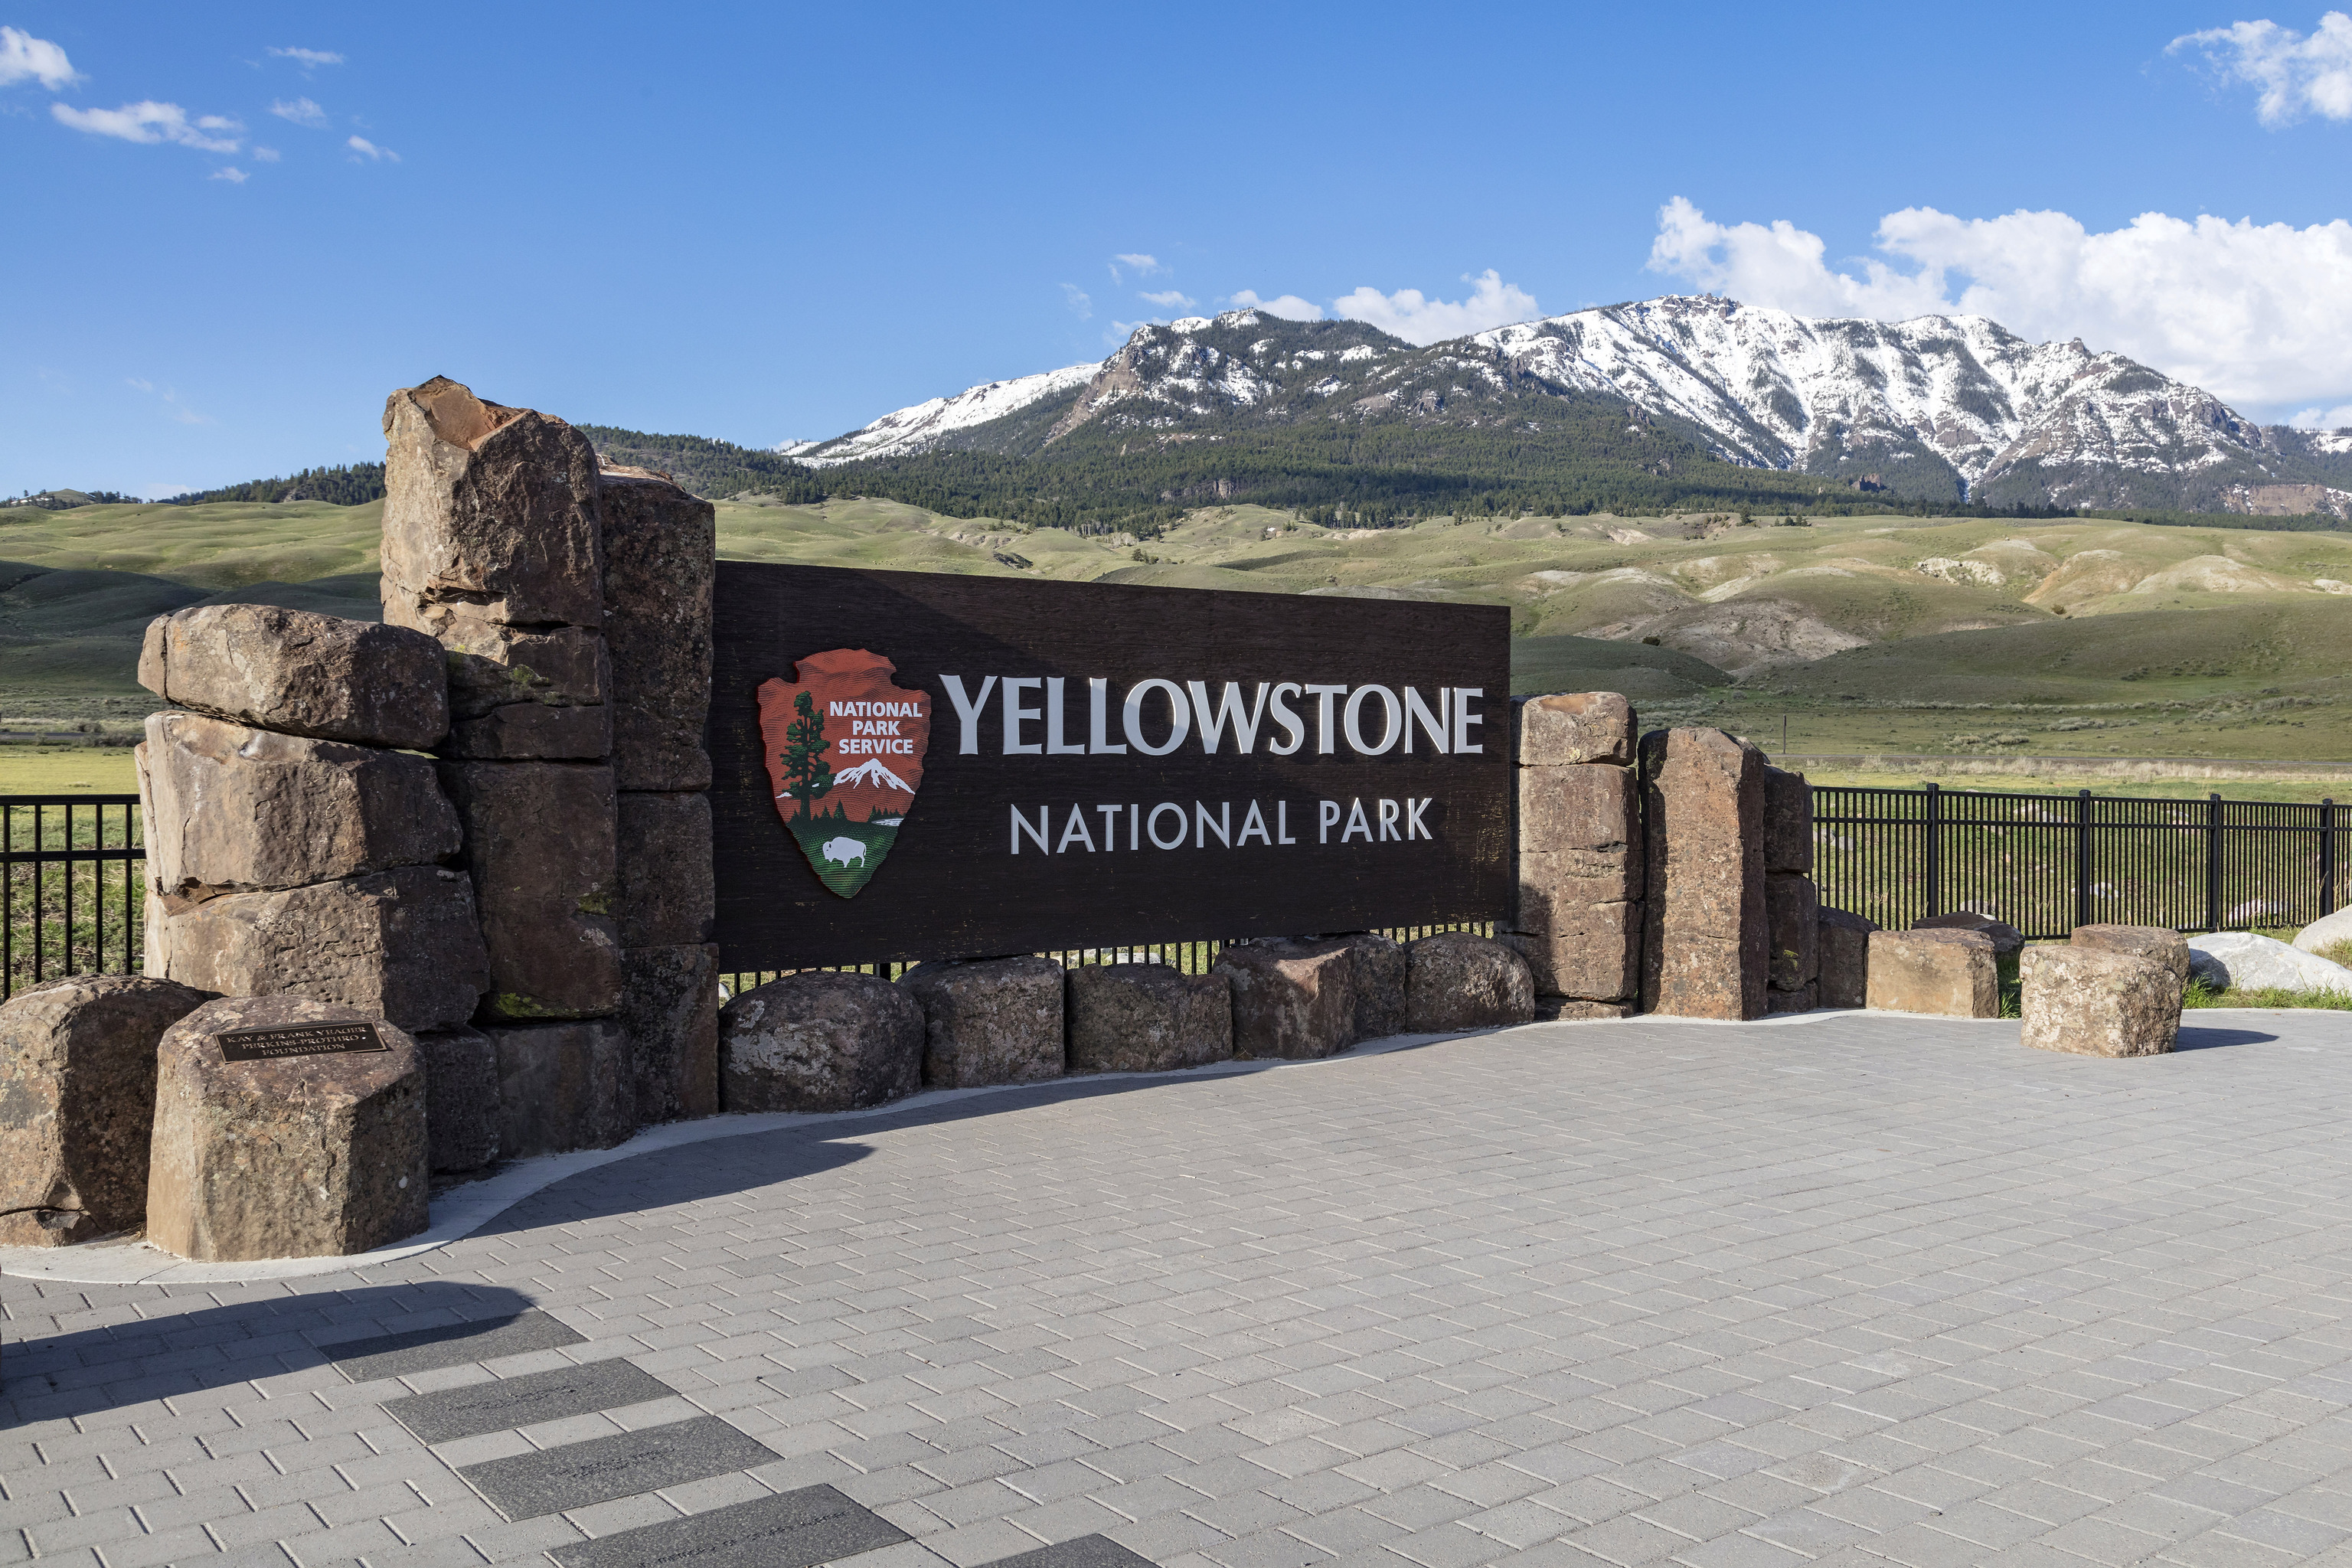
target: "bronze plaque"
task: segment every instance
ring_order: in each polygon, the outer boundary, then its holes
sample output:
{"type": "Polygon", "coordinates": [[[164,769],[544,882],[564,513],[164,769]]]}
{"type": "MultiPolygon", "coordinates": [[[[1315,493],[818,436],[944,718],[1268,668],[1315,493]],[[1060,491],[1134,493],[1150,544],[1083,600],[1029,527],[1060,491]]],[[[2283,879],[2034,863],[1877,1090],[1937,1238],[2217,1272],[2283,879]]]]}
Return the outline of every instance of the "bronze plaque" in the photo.
{"type": "Polygon", "coordinates": [[[373,1022],[330,1022],[251,1027],[224,1032],[217,1037],[225,1061],[246,1062],[337,1054],[388,1052],[373,1022]]]}

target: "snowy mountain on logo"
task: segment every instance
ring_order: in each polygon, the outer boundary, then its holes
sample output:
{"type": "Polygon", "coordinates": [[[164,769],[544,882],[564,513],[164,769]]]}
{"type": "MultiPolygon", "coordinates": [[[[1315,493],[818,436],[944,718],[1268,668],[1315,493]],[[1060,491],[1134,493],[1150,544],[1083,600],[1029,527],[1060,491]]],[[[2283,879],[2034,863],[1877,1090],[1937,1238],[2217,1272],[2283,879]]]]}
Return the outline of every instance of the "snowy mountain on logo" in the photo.
{"type": "Polygon", "coordinates": [[[835,774],[835,787],[855,786],[860,784],[888,788],[911,794],[914,788],[886,767],[877,757],[835,774]]]}

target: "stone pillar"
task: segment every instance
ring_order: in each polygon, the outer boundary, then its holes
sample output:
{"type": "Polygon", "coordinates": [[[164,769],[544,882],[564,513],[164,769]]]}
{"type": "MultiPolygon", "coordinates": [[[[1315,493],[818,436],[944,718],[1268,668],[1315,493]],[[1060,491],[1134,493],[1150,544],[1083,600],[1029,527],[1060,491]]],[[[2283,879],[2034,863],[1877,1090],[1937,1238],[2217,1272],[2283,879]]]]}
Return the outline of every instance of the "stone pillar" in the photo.
{"type": "Polygon", "coordinates": [[[1715,1019],[1753,1019],[1765,1014],[1768,1003],[1767,883],[1764,847],[1765,762],[1759,749],[1717,730],[1678,729],[1649,732],[1640,742],[1646,870],[1643,907],[1643,1010],[1715,1019]]]}
{"type": "Polygon", "coordinates": [[[1808,1011],[1820,1005],[1819,897],[1811,875],[1813,866],[1812,808],[1811,788],[1803,774],[1765,767],[1763,849],[1767,880],[1766,900],[1769,933],[1768,1009],[1774,1014],[1808,1011]]]}
{"type": "Polygon", "coordinates": [[[438,750],[441,784],[456,805],[488,956],[488,989],[474,1021],[488,1037],[499,1087],[499,1147],[508,1156],[617,1142],[635,1129],[636,1086],[618,1036],[628,976],[619,922],[620,879],[614,760],[614,679],[606,626],[602,484],[590,441],[562,419],[485,402],[459,384],[438,377],[387,399],[382,593],[386,623],[427,634],[440,643],[448,672],[451,725],[438,750]]]}
{"type": "Polygon", "coordinates": [[[1512,921],[1503,938],[1527,960],[1545,1016],[1571,1018],[1623,1016],[1633,1011],[1640,990],[1641,906],[1644,872],[1634,754],[1634,713],[1622,694],[1601,692],[1539,696],[1513,702],[1513,739],[1517,798],[1517,889],[1512,921]]]}
{"type": "Polygon", "coordinates": [[[297,995],[351,1007],[413,1032],[464,1026],[488,980],[472,893],[464,877],[444,867],[459,850],[459,821],[426,760],[408,752],[442,738],[449,714],[442,650],[417,632],[268,606],[200,606],[159,618],[149,626],[139,675],[151,690],[190,710],[153,713],[135,754],[147,832],[146,973],[219,995],[297,995]]]}
{"type": "Polygon", "coordinates": [[[714,901],[709,759],[701,742],[710,699],[712,600],[716,552],[714,508],[658,474],[613,467],[602,471],[600,504],[613,731],[612,763],[618,816],[619,919],[625,983],[624,1019],[630,1037],[639,1122],[714,1114],[719,1110],[718,950],[711,943],[714,901]]]}

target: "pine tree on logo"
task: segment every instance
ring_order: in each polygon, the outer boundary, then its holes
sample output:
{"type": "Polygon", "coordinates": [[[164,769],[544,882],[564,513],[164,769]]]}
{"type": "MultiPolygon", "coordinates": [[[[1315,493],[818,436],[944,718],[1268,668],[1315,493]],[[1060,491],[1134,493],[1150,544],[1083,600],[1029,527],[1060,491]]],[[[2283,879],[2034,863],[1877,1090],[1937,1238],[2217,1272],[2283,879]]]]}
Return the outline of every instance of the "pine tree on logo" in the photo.
{"type": "Polygon", "coordinates": [[[797,715],[786,731],[787,749],[780,754],[789,784],[788,792],[800,801],[803,818],[810,817],[814,799],[831,791],[836,777],[822,760],[826,744],[824,721],[809,691],[797,694],[793,706],[797,715]]]}

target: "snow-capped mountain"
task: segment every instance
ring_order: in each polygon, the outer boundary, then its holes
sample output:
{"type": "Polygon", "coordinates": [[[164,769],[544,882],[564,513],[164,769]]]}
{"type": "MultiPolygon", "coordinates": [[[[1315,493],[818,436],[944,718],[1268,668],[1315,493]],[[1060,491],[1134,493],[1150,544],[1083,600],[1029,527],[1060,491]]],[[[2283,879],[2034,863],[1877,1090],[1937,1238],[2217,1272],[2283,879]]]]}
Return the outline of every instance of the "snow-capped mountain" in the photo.
{"type": "Polygon", "coordinates": [[[842,772],[835,776],[835,784],[843,786],[864,784],[912,793],[912,787],[886,766],[877,756],[842,772]]]}
{"type": "Polygon", "coordinates": [[[2201,390],[2077,341],[2032,344],[1982,316],[1928,316],[1900,322],[1809,318],[1707,296],[1669,296],[1512,325],[1419,348],[1359,322],[1291,322],[1248,310],[1141,327],[1107,361],[989,384],[899,411],[857,431],[793,454],[813,465],[957,448],[1041,456],[1082,429],[1168,442],[1311,419],[1526,435],[1544,430],[1547,403],[1600,398],[1621,402],[1636,429],[1654,420],[1735,465],[1819,476],[1831,485],[1933,499],[2266,511],[2351,510],[2352,432],[2310,433],[2253,424],[2201,390]]]}

